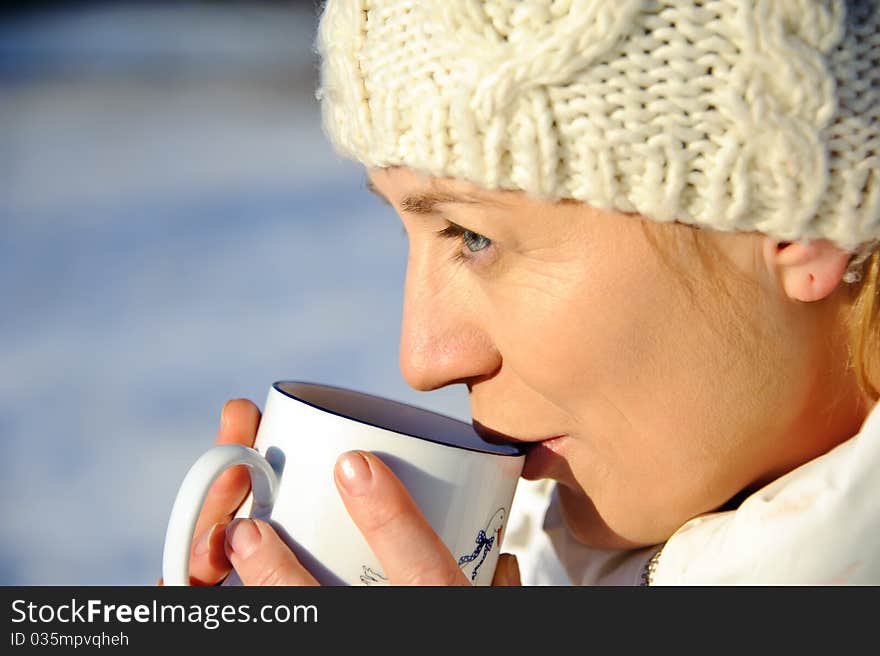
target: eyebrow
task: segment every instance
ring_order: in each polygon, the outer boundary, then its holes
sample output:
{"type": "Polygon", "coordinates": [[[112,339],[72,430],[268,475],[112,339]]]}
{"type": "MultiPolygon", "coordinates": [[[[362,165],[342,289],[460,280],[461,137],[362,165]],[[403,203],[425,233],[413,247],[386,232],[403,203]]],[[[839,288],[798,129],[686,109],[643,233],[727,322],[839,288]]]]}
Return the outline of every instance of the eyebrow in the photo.
{"type": "MultiPolygon", "coordinates": [[[[407,194],[400,203],[401,210],[408,213],[419,215],[430,215],[435,213],[437,205],[450,203],[463,204],[489,204],[503,206],[501,202],[472,195],[453,194],[447,192],[424,191],[407,194]]],[[[381,193],[368,177],[365,183],[366,188],[389,205],[393,205],[385,195],[381,193]]]]}

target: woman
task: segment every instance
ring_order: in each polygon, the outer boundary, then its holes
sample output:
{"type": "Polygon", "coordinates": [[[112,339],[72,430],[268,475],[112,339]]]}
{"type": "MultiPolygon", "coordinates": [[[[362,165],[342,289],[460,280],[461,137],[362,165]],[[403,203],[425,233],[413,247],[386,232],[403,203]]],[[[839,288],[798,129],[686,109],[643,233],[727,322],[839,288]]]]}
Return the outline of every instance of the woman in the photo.
{"type": "MultiPolygon", "coordinates": [[[[880,9],[877,1],[638,0],[357,2],[330,0],[322,17],[318,43],[323,58],[321,96],[326,131],[338,150],[366,164],[370,186],[398,212],[410,239],[400,357],[402,375],[418,391],[467,384],[475,426],[531,443],[523,476],[557,483],[543,528],[572,583],[880,583],[880,475],[880,414],[871,412],[878,397],[877,332],[880,219],[880,9]]],[[[373,454],[348,453],[334,471],[343,501],[394,583],[468,583],[391,472],[373,454]]],[[[229,519],[248,489],[245,474],[232,470],[216,483],[200,521],[192,568],[193,580],[214,584],[234,566],[246,584],[307,584],[315,582],[266,523],[229,519]]],[[[224,408],[218,442],[252,443],[260,417],[253,403],[236,399],[224,408]]],[[[516,561],[508,557],[500,563],[497,583],[519,583],[516,561]]]]}

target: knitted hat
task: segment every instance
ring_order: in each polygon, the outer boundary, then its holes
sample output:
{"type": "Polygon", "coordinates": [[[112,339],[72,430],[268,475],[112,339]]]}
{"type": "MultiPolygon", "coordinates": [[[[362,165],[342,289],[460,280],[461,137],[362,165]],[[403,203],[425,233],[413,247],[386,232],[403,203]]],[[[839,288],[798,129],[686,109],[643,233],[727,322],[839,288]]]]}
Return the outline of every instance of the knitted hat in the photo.
{"type": "Polygon", "coordinates": [[[547,199],[575,198],[596,207],[638,213],[657,221],[678,221],[719,230],[753,230],[791,241],[827,238],[848,251],[865,252],[880,240],[880,0],[329,0],[321,19],[317,45],[322,58],[321,98],[324,128],[337,150],[369,166],[404,165],[435,176],[461,178],[488,189],[519,189],[547,199]]]}

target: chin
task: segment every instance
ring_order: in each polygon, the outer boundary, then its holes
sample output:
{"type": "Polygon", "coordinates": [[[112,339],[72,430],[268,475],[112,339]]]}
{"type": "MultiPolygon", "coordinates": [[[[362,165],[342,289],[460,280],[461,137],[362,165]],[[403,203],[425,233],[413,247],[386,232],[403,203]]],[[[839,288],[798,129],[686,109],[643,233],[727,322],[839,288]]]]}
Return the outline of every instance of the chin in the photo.
{"type": "Polygon", "coordinates": [[[600,514],[591,499],[581,490],[575,490],[565,485],[559,484],[559,491],[560,506],[565,523],[574,538],[579,542],[590,547],[602,549],[631,549],[654,545],[663,541],[662,539],[654,541],[632,539],[620,533],[610,526],[600,514]]]}

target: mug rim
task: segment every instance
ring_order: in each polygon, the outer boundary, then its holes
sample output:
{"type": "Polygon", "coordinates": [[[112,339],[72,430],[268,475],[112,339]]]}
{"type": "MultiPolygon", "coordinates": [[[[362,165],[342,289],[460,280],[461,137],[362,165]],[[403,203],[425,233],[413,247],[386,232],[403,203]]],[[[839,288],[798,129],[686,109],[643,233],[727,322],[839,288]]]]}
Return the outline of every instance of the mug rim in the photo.
{"type": "Polygon", "coordinates": [[[374,394],[360,391],[355,389],[311,381],[295,380],[279,380],[272,383],[272,388],[282,395],[319,410],[351,421],[452,448],[505,457],[518,457],[526,455],[525,443],[508,441],[490,442],[473,428],[472,424],[439,412],[374,394]],[[473,444],[455,443],[384,426],[322,406],[294,394],[282,388],[281,385],[300,385],[325,388],[369,398],[435,416],[468,428],[474,436],[473,444]]]}

